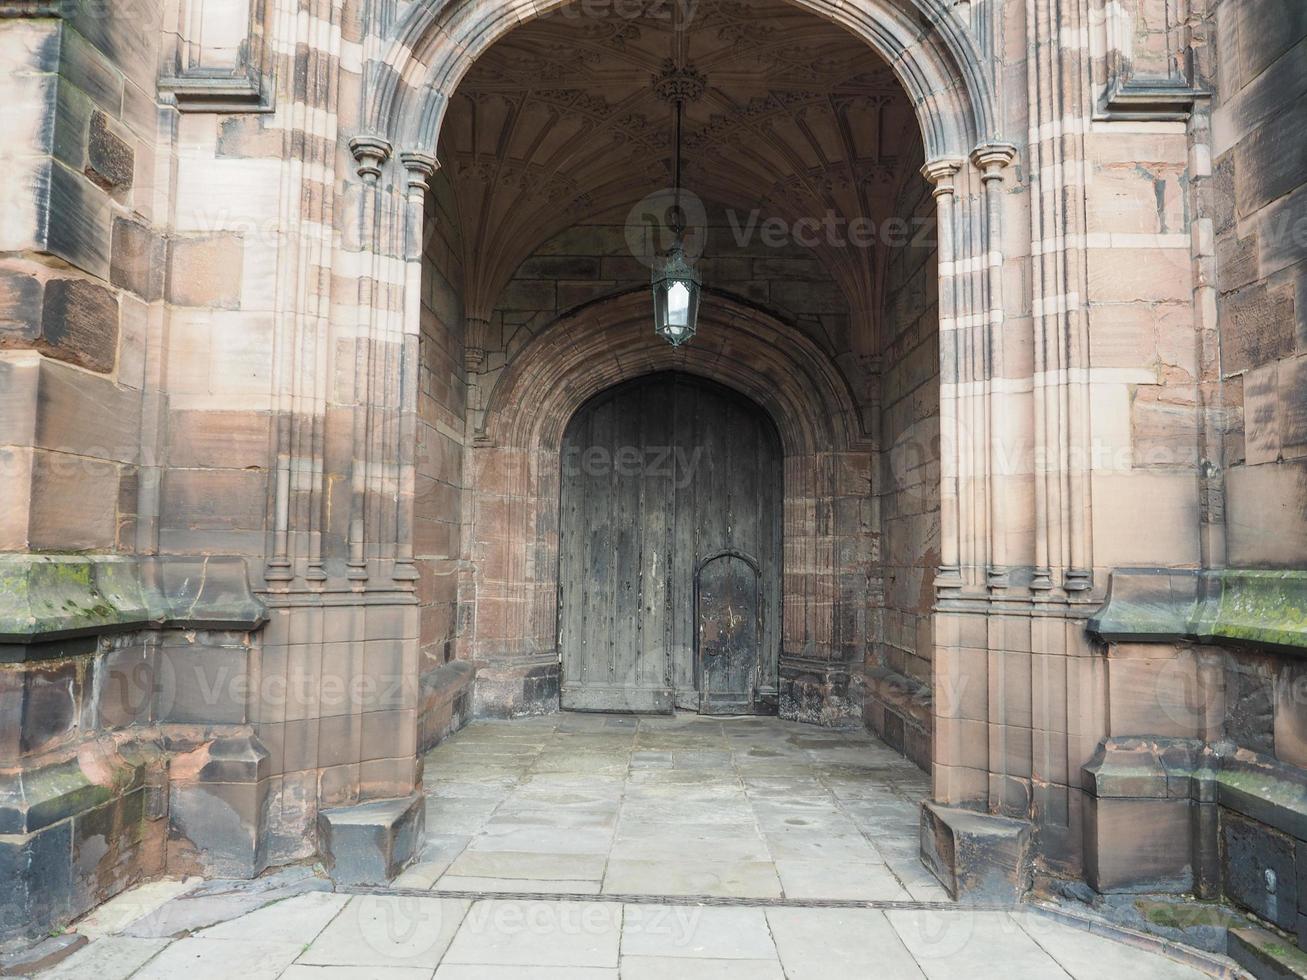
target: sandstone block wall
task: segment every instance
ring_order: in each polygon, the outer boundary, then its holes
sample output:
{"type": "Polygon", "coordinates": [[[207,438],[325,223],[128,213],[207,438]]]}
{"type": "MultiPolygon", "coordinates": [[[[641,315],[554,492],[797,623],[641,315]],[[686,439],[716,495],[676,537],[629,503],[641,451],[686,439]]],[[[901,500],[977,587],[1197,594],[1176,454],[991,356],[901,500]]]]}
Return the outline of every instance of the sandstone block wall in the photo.
{"type": "Polygon", "coordinates": [[[425,200],[421,327],[414,520],[414,556],[418,572],[420,684],[419,697],[419,743],[424,750],[461,725],[471,714],[468,665],[457,665],[460,625],[458,621],[459,589],[466,573],[462,570],[466,443],[465,318],[461,292],[464,279],[462,239],[457,204],[448,180],[438,173],[425,200]]]}
{"type": "Polygon", "coordinates": [[[149,460],[142,459],[142,392],[146,385],[145,343],[155,324],[165,276],[166,248],[150,224],[155,215],[157,115],[155,96],[161,10],[142,3],[136,24],[80,8],[69,17],[5,20],[3,96],[9,144],[0,247],[7,255],[0,267],[0,397],[7,423],[0,435],[0,493],[7,503],[0,521],[0,549],[131,551],[136,541],[140,484],[150,482],[149,460]]]}
{"type": "Polygon", "coordinates": [[[1233,565],[1301,568],[1307,549],[1307,356],[1307,100],[1307,72],[1304,67],[1307,12],[1294,3],[1216,4],[1217,92],[1212,114],[1213,228],[1218,273],[1216,306],[1220,324],[1221,374],[1231,419],[1225,459],[1229,558],[1233,565]]]}
{"type": "Polygon", "coordinates": [[[931,760],[934,581],[940,561],[939,534],[940,429],[939,410],[940,341],[938,323],[937,230],[929,184],[913,175],[901,191],[898,213],[913,219],[907,245],[894,249],[888,261],[886,299],[881,327],[886,341],[877,363],[880,369],[879,496],[881,516],[879,640],[869,651],[864,716],[873,730],[926,769],[931,760]]]}

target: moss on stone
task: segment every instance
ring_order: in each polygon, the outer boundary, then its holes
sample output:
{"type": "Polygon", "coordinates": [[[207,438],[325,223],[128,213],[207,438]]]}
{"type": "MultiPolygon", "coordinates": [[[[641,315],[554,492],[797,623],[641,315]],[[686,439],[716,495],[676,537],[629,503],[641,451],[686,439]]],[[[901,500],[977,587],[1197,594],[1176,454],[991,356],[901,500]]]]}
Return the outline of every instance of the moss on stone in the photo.
{"type": "Polygon", "coordinates": [[[1091,620],[1090,629],[1107,641],[1188,639],[1203,642],[1221,640],[1282,648],[1307,649],[1307,572],[1299,570],[1229,569],[1204,571],[1188,587],[1177,591],[1158,589],[1158,577],[1178,575],[1169,571],[1115,573],[1107,605],[1091,620]]]}
{"type": "Polygon", "coordinates": [[[1240,929],[1240,935],[1243,941],[1298,976],[1307,976],[1307,954],[1274,934],[1261,929],[1240,929]]]}
{"type": "Polygon", "coordinates": [[[193,559],[185,561],[171,581],[158,571],[144,579],[140,561],[120,556],[18,554],[0,556],[0,636],[8,642],[22,643],[170,621],[196,619],[229,623],[241,629],[259,625],[267,616],[263,604],[249,592],[244,565],[240,560],[193,559]]]}
{"type": "Polygon", "coordinates": [[[1216,904],[1189,900],[1182,904],[1169,902],[1140,900],[1134,903],[1136,908],[1146,921],[1157,926],[1179,930],[1230,925],[1239,920],[1227,910],[1216,904]]]}
{"type": "Polygon", "coordinates": [[[1213,635],[1223,638],[1288,646],[1307,646],[1307,577],[1302,572],[1286,571],[1236,571],[1216,572],[1222,584],[1220,604],[1215,613],[1213,635]]]}

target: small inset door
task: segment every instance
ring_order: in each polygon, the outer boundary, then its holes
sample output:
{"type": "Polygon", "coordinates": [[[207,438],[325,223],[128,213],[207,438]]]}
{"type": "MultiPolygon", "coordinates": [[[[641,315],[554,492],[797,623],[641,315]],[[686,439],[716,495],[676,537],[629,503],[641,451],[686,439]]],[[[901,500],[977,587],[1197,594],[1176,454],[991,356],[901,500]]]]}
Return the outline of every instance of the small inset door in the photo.
{"type": "Polygon", "coordinates": [[[760,574],[756,563],[741,554],[728,552],[710,557],[698,570],[696,585],[697,634],[696,638],[701,714],[738,714],[754,712],[762,649],[762,611],[760,574]]]}

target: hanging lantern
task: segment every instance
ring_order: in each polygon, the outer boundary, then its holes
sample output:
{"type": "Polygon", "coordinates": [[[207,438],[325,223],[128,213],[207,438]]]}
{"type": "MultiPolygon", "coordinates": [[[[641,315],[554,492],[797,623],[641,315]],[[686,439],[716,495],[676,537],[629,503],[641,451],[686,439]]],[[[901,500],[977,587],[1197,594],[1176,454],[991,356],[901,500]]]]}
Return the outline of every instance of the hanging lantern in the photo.
{"type": "Polygon", "coordinates": [[[653,269],[652,283],[656,332],[675,347],[689,341],[696,332],[701,286],[700,278],[693,267],[686,259],[682,245],[679,240],[669,251],[664,261],[653,269]]]}
{"type": "MultiPolygon", "coordinates": [[[[685,214],[681,204],[681,164],[684,103],[702,96],[706,82],[704,76],[689,66],[679,65],[673,58],[666,61],[663,74],[654,78],[654,87],[657,98],[674,106],[673,161],[672,171],[674,203],[668,212],[668,227],[674,235],[674,243],[660,263],[655,262],[652,277],[655,331],[674,347],[684,344],[695,335],[701,290],[701,278],[686,257],[684,247],[686,227],[685,214]]],[[[673,8],[674,23],[678,13],[673,8]]]]}

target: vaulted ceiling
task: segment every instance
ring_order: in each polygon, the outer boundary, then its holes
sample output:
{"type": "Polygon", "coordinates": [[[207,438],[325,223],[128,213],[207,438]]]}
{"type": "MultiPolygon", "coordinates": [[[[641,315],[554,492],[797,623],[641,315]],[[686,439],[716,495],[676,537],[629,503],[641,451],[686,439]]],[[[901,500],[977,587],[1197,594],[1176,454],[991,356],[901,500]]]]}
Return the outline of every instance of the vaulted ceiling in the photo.
{"type": "MultiPolygon", "coordinates": [[[[610,5],[586,0],[586,13],[575,7],[526,23],[506,36],[473,66],[452,101],[442,132],[441,166],[454,183],[465,245],[465,303],[470,316],[488,316],[495,297],[520,263],[549,238],[568,227],[630,207],[649,193],[671,186],[673,108],[655,94],[653,81],[669,64],[690,65],[707,80],[702,96],[686,105],[683,144],[683,185],[710,203],[792,221],[836,216],[836,229],[855,218],[888,219],[904,171],[919,164],[919,139],[911,106],[889,68],[873,51],[842,28],[779,0],[619,0],[610,5]],[[634,3],[643,3],[641,16],[624,16],[634,3]]],[[[878,250],[824,241],[813,249],[846,295],[855,320],[875,316],[878,250]]]]}

